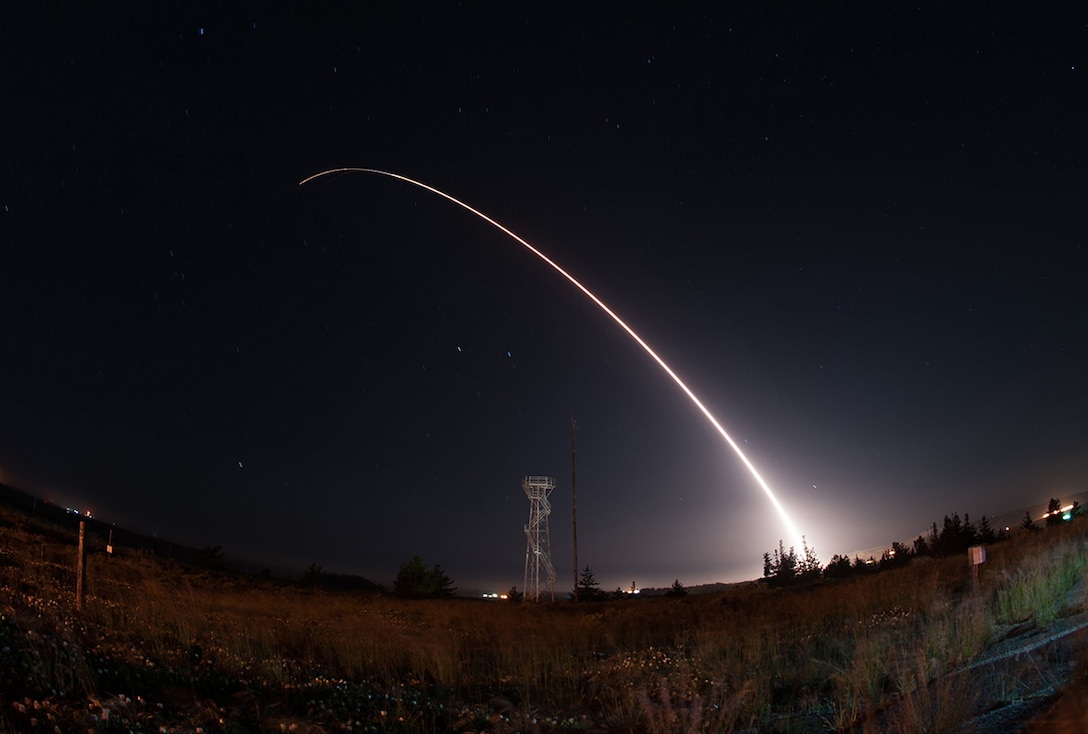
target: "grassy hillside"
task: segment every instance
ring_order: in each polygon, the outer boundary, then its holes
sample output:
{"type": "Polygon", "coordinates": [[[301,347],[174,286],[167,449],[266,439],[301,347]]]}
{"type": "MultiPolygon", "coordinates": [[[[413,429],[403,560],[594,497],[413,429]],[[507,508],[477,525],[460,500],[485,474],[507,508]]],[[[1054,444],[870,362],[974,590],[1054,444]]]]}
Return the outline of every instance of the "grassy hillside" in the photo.
{"type": "MultiPolygon", "coordinates": [[[[583,604],[528,605],[462,599],[402,601],[373,594],[315,589],[272,580],[213,572],[160,559],[148,551],[120,552],[107,559],[100,539],[92,539],[85,610],[75,606],[75,534],[6,509],[0,513],[0,731],[280,732],[371,731],[819,731],[842,730],[948,731],[971,727],[984,713],[1033,696],[1023,657],[1008,655],[982,663],[1012,640],[1044,633],[1085,611],[1081,588],[1088,563],[1088,521],[1081,520],[991,546],[976,588],[965,557],[923,561],[874,575],[783,590],[752,583],[722,593],[583,604]]],[[[1030,663],[1052,688],[1067,679],[1077,658],[1067,647],[1030,663]]]]}

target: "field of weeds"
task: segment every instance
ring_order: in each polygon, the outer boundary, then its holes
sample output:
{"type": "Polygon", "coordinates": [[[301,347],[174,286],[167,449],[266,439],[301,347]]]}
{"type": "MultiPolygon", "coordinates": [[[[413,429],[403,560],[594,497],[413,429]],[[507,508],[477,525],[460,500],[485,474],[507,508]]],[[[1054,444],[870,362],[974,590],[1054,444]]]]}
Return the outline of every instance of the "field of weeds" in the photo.
{"type": "MultiPolygon", "coordinates": [[[[773,589],[755,583],[718,594],[540,605],[463,599],[402,601],[377,595],[326,592],[272,580],[196,570],[145,554],[121,552],[107,559],[100,539],[91,539],[85,609],[75,607],[76,536],[5,511],[0,514],[0,731],[277,732],[381,731],[390,732],[960,731],[972,729],[985,713],[1025,698],[1023,657],[991,653],[1019,635],[1045,631],[1085,612],[1082,589],[1088,559],[1088,520],[1025,534],[991,547],[976,587],[965,558],[918,561],[902,569],[803,588],[773,589]]],[[[1066,656],[1032,659],[1033,672],[1054,690],[1068,678],[1077,659],[1066,656]]]]}

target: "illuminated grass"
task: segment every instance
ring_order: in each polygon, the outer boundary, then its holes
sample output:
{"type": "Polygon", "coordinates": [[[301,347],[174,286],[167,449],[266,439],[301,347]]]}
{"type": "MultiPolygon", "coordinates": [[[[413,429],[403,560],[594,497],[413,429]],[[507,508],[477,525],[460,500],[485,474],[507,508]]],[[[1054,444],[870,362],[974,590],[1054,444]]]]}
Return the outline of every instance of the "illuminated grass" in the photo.
{"type": "Polygon", "coordinates": [[[1044,625],[1066,614],[1077,602],[1068,592],[1083,580],[1088,562],[1088,554],[1083,536],[1071,537],[1067,535],[1056,542],[1042,543],[1046,538],[1031,538],[1039,548],[1021,563],[1004,571],[1000,584],[993,593],[995,614],[998,623],[1009,624],[1030,621],[1038,625],[1044,625]]]}

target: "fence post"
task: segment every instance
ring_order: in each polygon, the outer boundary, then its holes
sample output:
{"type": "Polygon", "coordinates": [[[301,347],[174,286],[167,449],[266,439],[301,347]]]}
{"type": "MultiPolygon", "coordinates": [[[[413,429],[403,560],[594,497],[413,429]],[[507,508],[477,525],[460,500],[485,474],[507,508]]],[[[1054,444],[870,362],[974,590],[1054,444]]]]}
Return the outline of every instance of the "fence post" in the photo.
{"type": "Polygon", "coordinates": [[[80,520],[79,527],[76,581],[76,608],[81,611],[84,609],[85,591],[86,558],[85,545],[85,521],[80,520]]]}

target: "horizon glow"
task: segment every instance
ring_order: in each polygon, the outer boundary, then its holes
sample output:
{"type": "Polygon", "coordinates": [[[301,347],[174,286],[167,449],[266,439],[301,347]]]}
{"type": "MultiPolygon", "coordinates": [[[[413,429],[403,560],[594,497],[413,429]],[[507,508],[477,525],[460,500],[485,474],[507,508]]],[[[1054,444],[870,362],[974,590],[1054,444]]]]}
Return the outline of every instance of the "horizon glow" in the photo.
{"type": "Polygon", "coordinates": [[[775,509],[791,535],[795,548],[803,548],[804,538],[798,531],[772,490],[737,444],[705,405],[671,368],[638,334],[598,297],[579,281],[541,251],[520,236],[487,215],[455,197],[427,184],[396,173],[364,167],[340,167],[319,172],[300,180],[299,187],[327,175],[342,173],[371,173],[399,180],[431,192],[459,206],[495,227],[531,252],[562,276],[585,295],[627,333],[659,366],[684,393],[726,442],[746,467],[775,509]]]}

